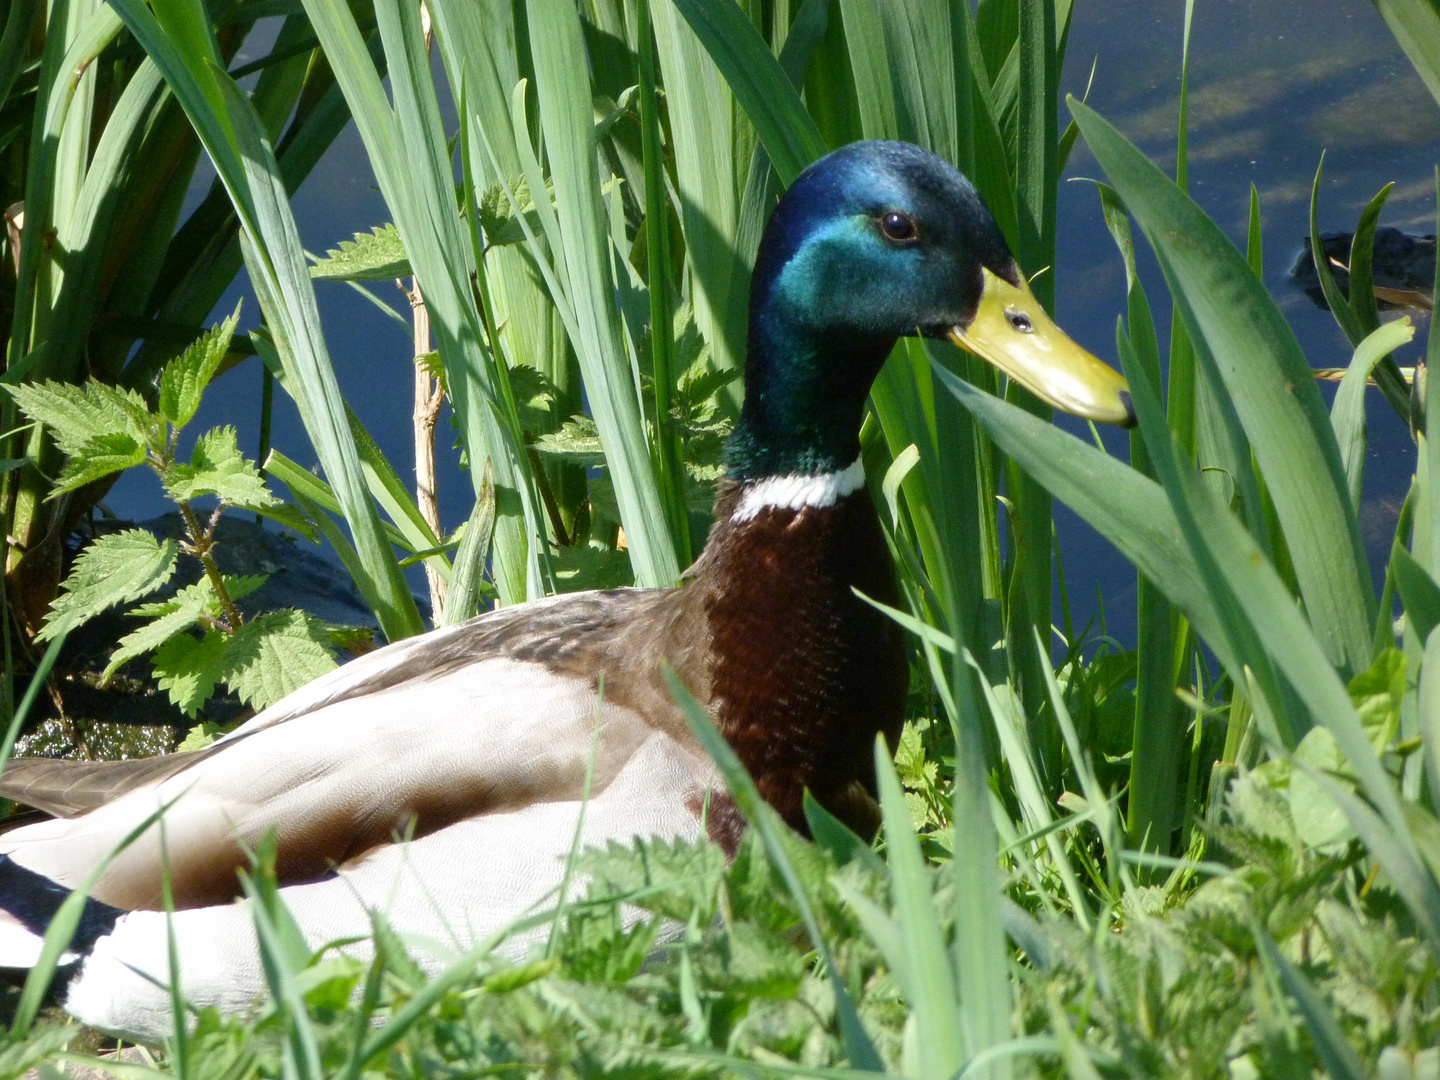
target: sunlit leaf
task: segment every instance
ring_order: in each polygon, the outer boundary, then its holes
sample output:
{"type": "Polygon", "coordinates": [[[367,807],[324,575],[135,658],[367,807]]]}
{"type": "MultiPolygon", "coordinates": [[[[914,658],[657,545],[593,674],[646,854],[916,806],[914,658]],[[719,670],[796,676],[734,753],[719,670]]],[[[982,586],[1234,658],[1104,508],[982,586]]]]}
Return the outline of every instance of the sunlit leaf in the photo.
{"type": "Polygon", "coordinates": [[[151,533],[137,528],[97,537],[79,556],[71,573],[64,581],[39,636],[46,641],[70,630],[110,607],[136,599],[168,581],[174,570],[179,545],[173,540],[158,541],[151,533]]]}

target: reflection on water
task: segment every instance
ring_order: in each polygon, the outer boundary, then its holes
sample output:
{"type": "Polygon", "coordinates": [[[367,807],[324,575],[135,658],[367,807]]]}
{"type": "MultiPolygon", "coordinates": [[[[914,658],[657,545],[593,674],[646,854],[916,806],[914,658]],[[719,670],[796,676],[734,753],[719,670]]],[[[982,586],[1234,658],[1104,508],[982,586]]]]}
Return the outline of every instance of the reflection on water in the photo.
{"type": "MultiPolygon", "coordinates": [[[[1420,234],[1435,232],[1434,167],[1440,156],[1440,111],[1367,0],[1199,0],[1193,29],[1189,125],[1190,192],[1233,238],[1243,238],[1251,183],[1259,190],[1266,246],[1265,277],[1315,367],[1339,367],[1348,361],[1350,348],[1328,314],[1315,308],[1286,277],[1307,230],[1310,187],[1322,150],[1326,155],[1320,207],[1321,231],[1352,230],[1364,205],[1386,182],[1396,183],[1382,223],[1420,234]]],[[[1062,89],[1081,96],[1098,56],[1089,102],[1173,174],[1184,0],[1077,0],[1062,89]]],[[[324,282],[317,289],[330,348],[345,392],[402,473],[411,459],[411,350],[407,335],[348,287],[324,282]]],[[[1056,318],[1080,343],[1112,361],[1115,319],[1124,309],[1124,275],[1090,183],[1066,182],[1060,190],[1056,318]]],[[[320,163],[294,200],[304,244],[317,253],[388,218],[352,125],[320,163]]],[[[1066,510],[1056,507],[1076,627],[1097,612],[1096,590],[1103,592],[1109,632],[1133,643],[1134,575],[1122,558],[1066,510]]],[[[1401,422],[1375,397],[1361,528],[1373,561],[1382,565],[1412,464],[1413,449],[1401,422]]],[[[210,393],[193,431],[218,423],[234,423],[251,436],[258,429],[259,372],[243,368],[224,377],[224,393],[210,393]]],[[[470,483],[442,453],[439,483],[442,521],[452,529],[469,511],[470,483]]],[[[167,509],[144,477],[127,478],[110,501],[131,516],[147,517],[167,509]]],[[[297,416],[278,394],[274,446],[307,464],[312,457],[297,416]]],[[[1141,272],[1163,333],[1169,314],[1159,270],[1140,243],[1141,272]]],[[[1098,167],[1079,141],[1067,169],[1066,180],[1098,176],[1098,167]]],[[[259,319],[250,290],[238,284],[218,307],[222,315],[245,293],[249,326],[259,319]]],[[[399,308],[402,298],[387,283],[375,283],[375,292],[399,308]]],[[[1124,434],[1104,433],[1112,452],[1124,453],[1124,434]]],[[[1413,344],[1399,361],[1408,367],[1419,350],[1413,344]]]]}

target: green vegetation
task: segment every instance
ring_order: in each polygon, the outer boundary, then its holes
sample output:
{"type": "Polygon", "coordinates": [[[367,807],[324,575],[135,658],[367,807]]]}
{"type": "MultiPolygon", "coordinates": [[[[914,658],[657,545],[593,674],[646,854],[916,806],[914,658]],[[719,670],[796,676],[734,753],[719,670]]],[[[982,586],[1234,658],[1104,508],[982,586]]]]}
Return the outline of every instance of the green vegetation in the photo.
{"type": "MultiPolygon", "coordinates": [[[[1099,115],[1072,99],[1063,132],[1056,87],[1073,6],[1066,0],[746,0],[538,0],[349,4],[113,0],[50,24],[39,65],[7,27],[0,45],[0,86],[32,132],[24,237],[83,221],[54,198],[100,167],[127,88],[89,149],[101,71],[150,87],[132,106],[183,142],[178,107],[208,152],[265,318],[253,350],[299,406],[326,481],[274,454],[266,464],[335,547],[392,640],[422,629],[400,562],[417,556],[452,586],[443,621],[473,612],[486,559],[501,603],[602,583],[672,584],[701,543],[717,447],[735,406],[750,261],[774,193],[825,150],[860,137],[907,138],[953,160],[975,181],[1043,301],[1052,301],[1056,182],[1071,147],[1082,137],[1106,176],[1098,197],[1129,277],[1116,343],[1140,418],[1126,462],[1049,424],[1034,400],[952,346],[904,340],[875,387],[863,437],[866,469],[896,556],[914,648],[912,714],[895,763],[877,753],[885,824],[878,854],[812,807],[812,844],[779,825],[699,714],[695,717],[753,826],[733,864],[712,847],[645,844],[579,856],[589,884],[516,928],[555,927],[528,964],[505,968],[479,950],[428,979],[384,925],[371,966],[299,948],[261,862],[251,883],[274,1000],[244,1022],[205,1017],[166,1051],[164,1068],[192,1076],[480,1075],[917,1077],[1440,1077],[1440,1064],[1440,458],[1424,434],[1435,383],[1408,387],[1388,354],[1414,334],[1406,321],[1382,325],[1363,281],[1384,192],[1359,223],[1347,300],[1318,267],[1355,357],[1328,412],[1293,334],[1259,281],[1259,206],[1242,254],[1186,195],[1182,93],[1179,183],[1161,173],[1099,115]],[[465,543],[440,537],[345,409],[286,198],[317,101],[354,116],[394,223],[334,252],[320,278],[415,275],[478,498],[465,543]],[[1121,654],[1068,635],[1061,664],[1051,663],[1052,497],[1064,501],[1118,547],[1139,572],[1137,649],[1121,654]],[[1415,475],[1377,598],[1355,512],[1366,446],[1364,381],[1370,374],[1415,429],[1415,475]],[[256,90],[245,93],[225,66],[241,27],[281,8],[286,21],[256,90]],[[1165,333],[1134,271],[1132,223],[1158,256],[1175,312],[1165,333]],[[461,126],[445,130],[426,48],[438,50],[461,126]],[[659,946],[657,916],[684,927],[659,946]]],[[[94,505],[96,471],[154,455],[178,477],[165,422],[184,423],[165,380],[214,367],[197,357],[157,374],[166,352],[149,334],[79,390],[79,318],[57,316],[80,264],[68,240],[50,248],[23,238],[6,380],[38,424],[17,435],[6,412],[7,642],[26,648],[41,577],[23,577],[38,507],[94,505]],[[111,432],[68,427],[53,402],[106,402],[141,426],[122,447],[111,432]]],[[[1440,13],[1431,0],[1376,0],[1432,89],[1440,13]]],[[[24,1022],[0,1060],[10,1073],[55,1050],[59,1036],[24,1022]]],[[[259,509],[259,488],[211,485],[223,501],[259,509]]],[[[184,301],[195,323],[219,294],[198,289],[184,301]]],[[[17,710],[21,720],[56,650],[51,647],[17,710]]],[[[125,255],[112,239],[96,239],[96,264],[125,255]]],[[[227,281],[219,254],[194,273],[227,281]]],[[[72,588],[51,619],[75,617],[72,588]]],[[[42,17],[16,0],[10,22],[42,17]]]]}
{"type": "Polygon", "coordinates": [[[142,463],[152,469],[182,515],[187,537],[181,544],[136,528],[100,535],[79,554],[37,637],[41,640],[60,638],[101,612],[149,594],[172,578],[180,551],[202,563],[203,576],[168,599],[131,608],[129,614],[150,620],[120,640],[102,676],[105,680],[129,660],[154,650],[153,675],[179,709],[194,717],[222,681],[248,705],[260,710],[335,666],[325,626],[303,611],[288,608],[245,620],[235,602],[263,585],[267,575],[230,576],[221,573],[214,556],[221,508],[232,507],[256,512],[316,536],[305,517],[270,494],[255,466],[241,455],[233,427],[214,429],[197,439],[188,462],[176,460],[178,438],[200,405],[201,395],[226,355],[239,316],[237,312],[160,371],[155,412],[137,395],[92,379],[82,387],[56,382],[28,383],[7,387],[28,418],[48,429],[67,461],[50,494],[55,498],[142,463]],[[209,496],[220,505],[203,524],[191,500],[209,496]]]}

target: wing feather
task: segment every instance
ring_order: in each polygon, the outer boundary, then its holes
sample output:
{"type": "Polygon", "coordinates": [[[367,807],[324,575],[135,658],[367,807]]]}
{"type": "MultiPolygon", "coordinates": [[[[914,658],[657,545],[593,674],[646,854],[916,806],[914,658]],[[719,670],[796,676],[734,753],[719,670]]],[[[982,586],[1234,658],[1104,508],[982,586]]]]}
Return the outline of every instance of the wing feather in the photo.
{"type": "Polygon", "coordinates": [[[0,796],[66,818],[87,812],[141,786],[157,783],[189,768],[213,752],[213,748],[124,761],[93,761],[40,758],[19,758],[11,760],[0,777],[0,796]]]}
{"type": "MultiPolygon", "coordinates": [[[[576,798],[582,790],[594,740],[594,791],[601,792],[652,731],[634,711],[599,699],[589,680],[556,675],[540,664],[497,658],[365,696],[350,697],[215,746],[201,759],[81,816],[32,824],[0,836],[0,849],[21,865],[72,887],[160,804],[174,801],[165,816],[165,852],[179,908],[227,902],[236,894],[234,870],[271,827],[277,831],[278,867],[282,883],[322,878],[335,866],[409,832],[418,837],[478,815],[576,798]]],[[[160,903],[161,837],[154,828],[115,859],[93,893],[98,900],[123,908],[155,907],[160,903]]]]}

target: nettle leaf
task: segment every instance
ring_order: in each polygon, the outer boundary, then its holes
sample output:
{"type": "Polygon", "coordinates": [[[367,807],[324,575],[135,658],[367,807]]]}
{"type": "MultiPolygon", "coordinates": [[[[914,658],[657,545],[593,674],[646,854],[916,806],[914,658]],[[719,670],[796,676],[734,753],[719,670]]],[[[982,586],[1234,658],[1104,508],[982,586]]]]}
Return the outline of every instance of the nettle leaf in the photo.
{"type": "Polygon", "coordinates": [[[640,920],[626,929],[622,907],[617,904],[609,906],[583,907],[569,914],[565,923],[560,953],[565,977],[593,983],[623,983],[637,974],[653,948],[660,922],[658,917],[640,920]]]}
{"type": "Polygon", "coordinates": [[[163,433],[159,419],[148,412],[138,393],[91,380],[82,386],[49,381],[38,383],[5,386],[28,417],[50,428],[61,451],[71,457],[81,454],[91,441],[120,433],[128,435],[138,444],[162,449],[163,433]]]}
{"type": "Polygon", "coordinates": [[[61,593],[54,602],[39,635],[40,639],[51,639],[72,629],[110,607],[136,599],[168,581],[174,570],[179,545],[173,540],[159,541],[145,530],[133,529],[96,538],[79,556],[70,575],[61,585],[61,593]]]}
{"type": "Polygon", "coordinates": [[[551,411],[557,392],[554,383],[536,368],[524,363],[516,363],[508,369],[508,376],[522,426],[530,430],[548,426],[552,422],[551,411]]]}
{"type": "Polygon", "coordinates": [[[285,609],[259,615],[246,624],[225,644],[223,676],[227,684],[246,704],[258,709],[267,707],[336,666],[323,622],[299,610],[285,609]]]}
{"type": "Polygon", "coordinates": [[[1399,730],[1401,705],[1406,691],[1407,662],[1404,653],[1392,647],[1382,651],[1370,668],[1351,679],[1348,689],[1364,728],[1377,754],[1383,754],[1399,730]]]}
{"type": "Polygon", "coordinates": [[[212,744],[222,735],[234,729],[235,724],[220,724],[208,721],[203,721],[188,731],[185,737],[176,748],[176,752],[183,752],[202,749],[212,744]]]}
{"type": "Polygon", "coordinates": [[[200,403],[202,395],[228,351],[240,315],[241,305],[238,301],[234,312],[187,348],[183,355],[167,364],[161,375],[159,397],[159,412],[177,428],[182,427],[192,419],[200,403]]]}
{"type": "Polygon", "coordinates": [[[62,494],[104,477],[144,463],[147,453],[146,447],[126,433],[117,432],[90,439],[79,452],[68,459],[47,499],[54,499],[62,494]]]}
{"type": "Polygon", "coordinates": [[[178,463],[172,468],[166,482],[167,493],[177,501],[184,501],[211,493],[230,505],[252,510],[276,506],[279,502],[267,489],[255,466],[243,456],[238,446],[235,428],[230,425],[206,433],[197,442],[188,464],[178,463]]]}
{"type": "Polygon", "coordinates": [[[232,601],[237,601],[259,589],[268,580],[270,575],[265,574],[232,575],[221,574],[222,582],[232,601]]]}
{"type": "Polygon", "coordinates": [[[0,1054],[0,1076],[20,1076],[35,1068],[41,1061],[67,1046],[82,1030],[78,1025],[37,1027],[21,1042],[7,1046],[0,1054]]]}
{"type": "MultiPolygon", "coordinates": [[[[209,579],[202,577],[199,581],[182,589],[170,600],[135,606],[127,614],[134,616],[149,616],[154,620],[120,639],[101,678],[103,684],[125,663],[133,658],[158,647],[171,637],[188,629],[203,619],[217,620],[222,617],[222,605],[209,579]]],[[[232,600],[237,600],[257,589],[268,579],[268,574],[235,576],[222,575],[222,579],[232,600]]]]}
{"type": "Polygon", "coordinates": [[[372,233],[356,233],[352,241],[339,241],[339,248],[327,250],[327,258],[322,259],[310,268],[311,278],[338,281],[388,280],[412,275],[412,269],[396,226],[390,223],[372,228],[372,233]]]}
{"type": "Polygon", "coordinates": [[[558,431],[544,434],[537,437],[533,445],[536,451],[543,454],[559,456],[587,467],[604,465],[604,452],[595,422],[589,416],[577,415],[564,423],[558,431]]]}
{"type": "MultiPolygon", "coordinates": [[[[488,187],[481,196],[477,207],[480,224],[488,246],[503,246],[525,242],[525,232],[503,187],[497,183],[488,187]]],[[[538,235],[542,232],[534,198],[524,177],[513,179],[508,186],[532,233],[538,235]]],[[[546,197],[553,202],[553,190],[548,179],[546,185],[546,197]]]]}
{"type": "Polygon", "coordinates": [[[161,689],[167,692],[173,704],[188,716],[195,716],[203,704],[212,696],[221,676],[221,666],[227,641],[223,633],[211,630],[198,639],[188,633],[180,633],[173,636],[156,651],[153,662],[153,669],[161,689]]]}
{"type": "Polygon", "coordinates": [[[162,645],[173,636],[190,628],[205,614],[209,604],[197,594],[201,585],[209,594],[208,601],[218,608],[217,602],[207,580],[182,592],[183,595],[194,590],[195,594],[137,630],[121,638],[101,677],[102,685],[126,662],[162,645]]]}
{"type": "Polygon", "coordinates": [[[589,898],[615,897],[641,908],[686,923],[694,912],[702,925],[714,918],[718,887],[726,869],[725,854],[719,847],[704,840],[694,842],[635,837],[628,847],[612,841],[604,848],[590,848],[580,853],[576,861],[578,869],[590,875],[589,898]]]}
{"type": "Polygon", "coordinates": [[[698,973],[707,989],[727,991],[749,997],[785,998],[794,996],[802,983],[807,965],[803,954],[790,942],[751,923],[735,921],[724,931],[712,937],[696,955],[698,973]]]}

